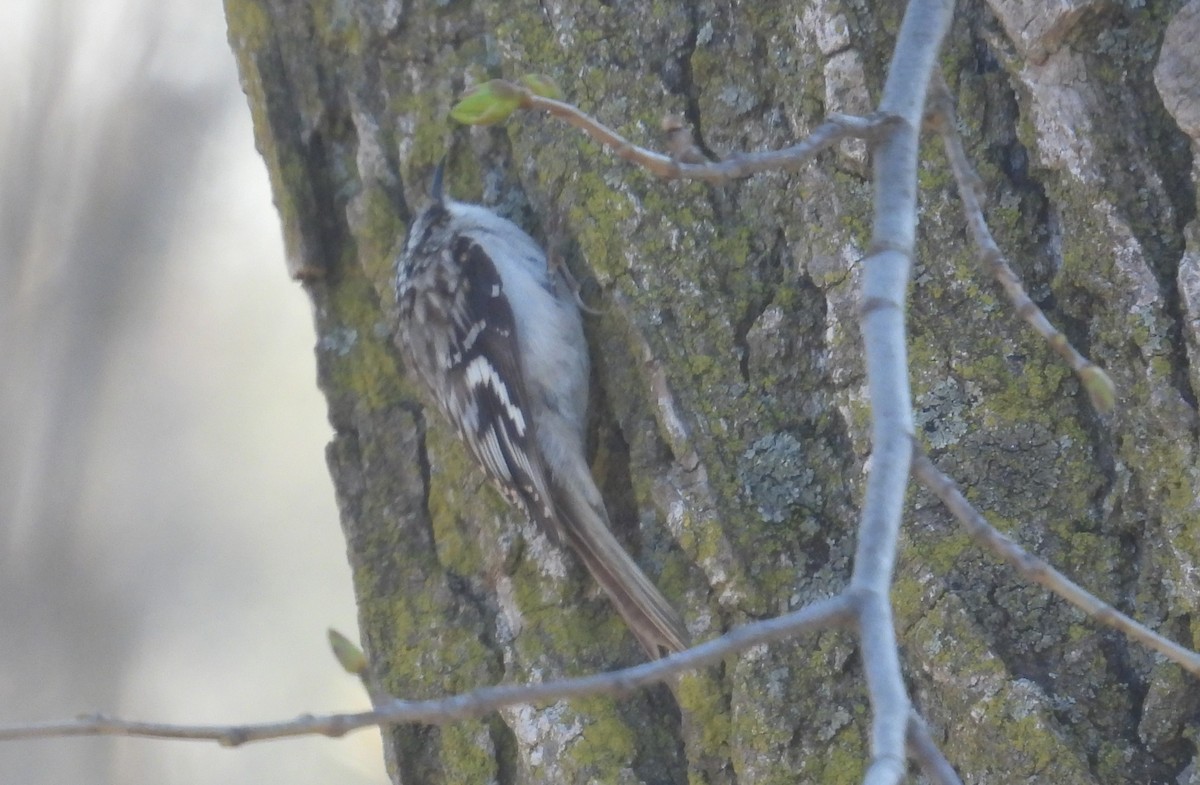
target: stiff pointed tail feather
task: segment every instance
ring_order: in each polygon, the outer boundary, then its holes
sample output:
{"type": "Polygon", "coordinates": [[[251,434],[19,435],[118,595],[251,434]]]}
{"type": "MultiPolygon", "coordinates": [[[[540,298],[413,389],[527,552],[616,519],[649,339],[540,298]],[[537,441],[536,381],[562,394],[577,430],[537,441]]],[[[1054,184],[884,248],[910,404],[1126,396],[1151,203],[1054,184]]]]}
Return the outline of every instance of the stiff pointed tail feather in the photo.
{"type": "Polygon", "coordinates": [[[570,546],[608,595],[625,622],[651,659],[686,649],[690,644],[690,636],[680,616],[652,582],[634,561],[611,532],[607,518],[598,495],[594,503],[578,496],[560,505],[562,532],[570,546]]]}

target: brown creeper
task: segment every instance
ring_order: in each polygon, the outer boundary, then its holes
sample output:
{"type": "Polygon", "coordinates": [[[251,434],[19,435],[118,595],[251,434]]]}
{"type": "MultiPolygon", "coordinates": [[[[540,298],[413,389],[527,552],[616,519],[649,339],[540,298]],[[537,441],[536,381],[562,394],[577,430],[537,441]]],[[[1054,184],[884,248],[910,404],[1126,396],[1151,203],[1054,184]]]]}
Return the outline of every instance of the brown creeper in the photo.
{"type": "Polygon", "coordinates": [[[584,453],[589,363],[576,296],[548,266],[543,250],[515,224],[480,206],[454,202],[442,195],[442,166],[434,173],[433,201],[411,224],[395,277],[399,317],[397,342],[410,368],[506,499],[526,512],[553,542],[570,546],[608,595],[650,657],[687,648],[688,633],[680,617],[611,533],[603,500],[592,478],[584,453]]]}

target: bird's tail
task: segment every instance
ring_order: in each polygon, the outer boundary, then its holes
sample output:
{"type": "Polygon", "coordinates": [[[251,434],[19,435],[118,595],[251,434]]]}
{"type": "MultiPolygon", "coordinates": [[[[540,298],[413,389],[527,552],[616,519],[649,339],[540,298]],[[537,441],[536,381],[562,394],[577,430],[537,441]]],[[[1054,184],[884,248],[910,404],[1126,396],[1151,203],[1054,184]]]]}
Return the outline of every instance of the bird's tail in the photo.
{"type": "Polygon", "coordinates": [[[561,524],[560,533],[608,595],[636,638],[652,659],[685,649],[689,646],[689,634],[680,616],[612,534],[600,494],[585,466],[560,487],[571,487],[577,492],[555,495],[561,524]]]}

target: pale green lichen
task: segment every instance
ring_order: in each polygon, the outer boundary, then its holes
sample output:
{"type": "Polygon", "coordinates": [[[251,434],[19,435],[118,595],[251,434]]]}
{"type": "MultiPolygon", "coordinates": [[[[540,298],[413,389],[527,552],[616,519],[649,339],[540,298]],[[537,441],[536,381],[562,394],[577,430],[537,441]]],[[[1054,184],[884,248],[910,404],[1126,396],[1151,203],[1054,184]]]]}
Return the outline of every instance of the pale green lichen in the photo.
{"type": "Polygon", "coordinates": [[[613,772],[629,766],[633,760],[637,749],[637,742],[633,730],[618,716],[616,702],[610,697],[596,697],[573,701],[573,709],[582,717],[586,717],[584,730],[567,749],[567,763],[580,771],[592,773],[592,777],[604,772],[613,772]]]}
{"type": "Polygon", "coordinates": [[[344,325],[353,329],[356,337],[349,353],[335,353],[327,360],[331,375],[330,383],[338,389],[352,392],[362,405],[371,408],[387,408],[401,398],[403,388],[397,376],[396,354],[390,343],[390,335],[381,335],[376,328],[379,316],[375,291],[365,278],[345,279],[332,293],[332,299],[344,325]]]}
{"type": "Polygon", "coordinates": [[[682,675],[676,686],[674,692],[680,707],[687,715],[692,732],[690,742],[696,746],[696,752],[716,757],[723,757],[729,754],[731,727],[732,720],[730,715],[729,698],[723,685],[706,670],[682,675]]]}

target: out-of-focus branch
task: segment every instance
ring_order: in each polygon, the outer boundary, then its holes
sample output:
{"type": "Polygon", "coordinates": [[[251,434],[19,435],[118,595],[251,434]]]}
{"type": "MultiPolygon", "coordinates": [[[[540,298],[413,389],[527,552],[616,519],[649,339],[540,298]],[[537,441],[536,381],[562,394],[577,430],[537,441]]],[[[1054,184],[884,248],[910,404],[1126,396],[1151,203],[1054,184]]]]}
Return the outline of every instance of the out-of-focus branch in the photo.
{"type": "Polygon", "coordinates": [[[988,523],[961,493],[952,479],[940,471],[927,456],[919,452],[913,459],[914,472],[924,485],[940,499],[977,542],[1016,569],[1022,577],[1045,588],[1074,605],[1099,623],[1117,629],[1129,637],[1158,652],[1195,675],[1200,676],[1200,655],[1162,636],[1092,595],[1039,557],[1031,554],[988,523]]]}
{"type": "Polygon", "coordinates": [[[339,736],[364,727],[404,723],[442,724],[488,713],[504,707],[519,704],[539,704],[600,694],[622,695],[643,686],[668,680],[679,674],[712,663],[756,645],[794,636],[800,633],[846,625],[854,618],[854,601],[848,593],[810,604],[789,614],[739,627],[720,637],[660,660],[616,671],[537,684],[493,686],[441,699],[413,701],[372,697],[378,704],[374,710],[366,712],[302,716],[286,721],[236,725],[182,725],[124,720],[102,715],[86,715],[74,719],[0,728],[0,741],[44,737],[103,735],[216,741],[224,746],[236,746],[250,742],[307,735],[339,736]]]}

